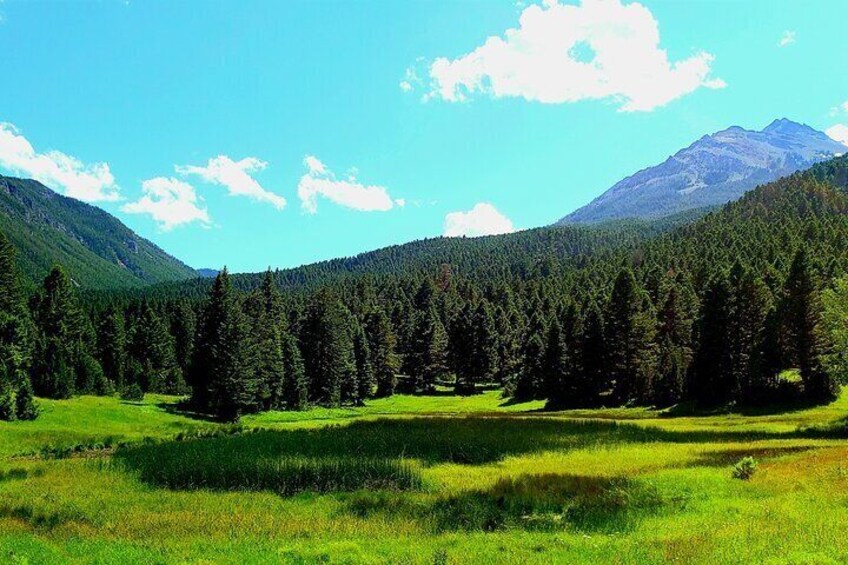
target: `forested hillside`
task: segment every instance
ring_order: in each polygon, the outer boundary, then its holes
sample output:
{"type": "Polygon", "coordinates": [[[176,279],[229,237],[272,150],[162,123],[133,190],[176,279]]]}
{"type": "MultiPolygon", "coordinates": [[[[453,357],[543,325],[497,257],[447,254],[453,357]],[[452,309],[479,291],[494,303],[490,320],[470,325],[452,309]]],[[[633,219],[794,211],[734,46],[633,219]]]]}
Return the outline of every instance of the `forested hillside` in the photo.
{"type": "Polygon", "coordinates": [[[169,255],[149,241],[140,237],[114,217],[98,208],[58,194],[36,181],[0,176],[0,229],[18,250],[18,264],[28,284],[40,282],[54,264],[62,264],[75,285],[87,288],[110,288],[133,287],[169,280],[181,280],[197,276],[194,270],[169,255]]]}
{"type": "MultiPolygon", "coordinates": [[[[4,348],[7,399],[30,398],[29,381],[39,396],[65,397],[82,392],[104,393],[117,390],[130,399],[146,391],[189,394],[194,408],[231,421],[254,411],[359,404],[371,397],[392,395],[397,389],[422,393],[447,384],[461,394],[473,394],[483,385],[497,385],[515,399],[546,399],[551,406],[673,405],[687,400],[706,407],[732,403],[746,405],[791,401],[826,402],[833,398],[848,371],[842,351],[848,348],[843,316],[848,309],[848,194],[848,157],[841,157],[761,187],[699,220],[665,231],[655,226],[613,226],[601,231],[571,230],[567,239],[543,230],[471,242],[438,240],[446,252],[418,263],[393,249],[375,253],[386,267],[359,275],[354,267],[281,293],[280,274],[267,273],[248,291],[239,290],[225,269],[214,279],[205,297],[196,297],[197,285],[188,285],[181,296],[163,287],[134,296],[120,293],[79,296],[64,271],[54,268],[26,309],[21,293],[6,285],[4,348]],[[539,251],[522,270],[512,262],[521,257],[529,240],[539,251]],[[462,269],[449,261],[467,261],[462,269]]],[[[6,244],[6,277],[12,260],[6,244]]],[[[411,249],[424,249],[434,242],[420,242],[411,249]]]]}

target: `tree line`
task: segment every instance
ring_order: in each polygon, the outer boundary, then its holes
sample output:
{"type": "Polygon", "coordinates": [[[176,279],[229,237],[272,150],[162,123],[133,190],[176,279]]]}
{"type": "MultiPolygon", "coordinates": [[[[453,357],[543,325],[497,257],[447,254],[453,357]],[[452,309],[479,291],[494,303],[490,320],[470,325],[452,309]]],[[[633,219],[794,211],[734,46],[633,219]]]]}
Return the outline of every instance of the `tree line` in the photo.
{"type": "Polygon", "coordinates": [[[0,330],[0,406],[4,419],[35,417],[34,395],[63,399],[76,394],[120,394],[129,400],[150,392],[186,395],[193,409],[230,421],[259,410],[355,405],[400,391],[424,394],[449,386],[459,394],[472,394],[483,386],[497,386],[516,400],[545,399],[552,408],[634,405],[668,406],[687,401],[703,407],[761,404],[801,399],[815,403],[831,401],[848,369],[845,321],[848,310],[846,196],[833,186],[847,167],[837,162],[766,185],[707,217],[648,239],[618,230],[615,239],[628,242],[619,248],[599,244],[595,253],[544,257],[533,267],[511,270],[511,250],[485,244],[486,269],[465,273],[449,262],[430,269],[402,268],[403,258],[386,272],[319,279],[296,290],[280,282],[280,274],[270,271],[248,286],[236,285],[225,268],[200,299],[195,283],[186,285],[184,294],[160,287],[143,293],[82,294],[59,266],[53,269],[28,301],[16,280],[13,251],[4,239],[0,249],[0,330]]]}

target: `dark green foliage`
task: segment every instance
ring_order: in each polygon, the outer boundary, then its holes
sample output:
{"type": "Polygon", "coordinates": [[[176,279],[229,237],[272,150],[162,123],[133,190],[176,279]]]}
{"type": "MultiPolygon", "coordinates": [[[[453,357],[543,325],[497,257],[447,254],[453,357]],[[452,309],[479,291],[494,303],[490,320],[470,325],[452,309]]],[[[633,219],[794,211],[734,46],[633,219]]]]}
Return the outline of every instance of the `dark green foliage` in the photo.
{"type": "Polygon", "coordinates": [[[101,317],[97,334],[97,355],[106,377],[111,380],[115,388],[120,390],[124,387],[127,365],[127,341],[125,323],[123,312],[119,308],[111,307],[101,317]]]}
{"type": "Polygon", "coordinates": [[[194,270],[167,254],[151,242],[140,237],[115,218],[101,209],[56,193],[36,181],[0,176],[0,229],[19,252],[19,267],[32,287],[49,272],[53,265],[61,264],[74,282],[81,287],[102,289],[137,288],[150,283],[190,279],[198,276],[194,270]]]}
{"type": "Polygon", "coordinates": [[[347,325],[349,315],[336,296],[328,291],[320,291],[311,298],[302,330],[301,341],[308,346],[303,352],[307,377],[310,384],[310,402],[336,407],[342,403],[342,389],[345,378],[356,374],[355,360],[353,354],[353,344],[347,325]]]}
{"type": "Polygon", "coordinates": [[[802,248],[795,254],[785,286],[783,299],[784,325],[784,360],[799,368],[805,392],[810,400],[819,402],[832,400],[836,396],[837,383],[834,375],[827,374],[822,364],[821,356],[824,351],[823,336],[820,330],[821,318],[821,309],[816,292],[817,291],[805,249],[802,248]]]}
{"type": "Polygon", "coordinates": [[[29,378],[23,378],[17,390],[16,397],[16,413],[18,420],[33,420],[37,418],[40,412],[36,401],[35,401],[33,389],[29,378]]]}
{"type": "Polygon", "coordinates": [[[654,352],[655,320],[650,309],[649,298],[638,286],[632,271],[627,269],[621,271],[616,279],[608,305],[606,344],[609,350],[607,364],[609,375],[613,385],[613,399],[620,404],[625,404],[647,400],[650,394],[654,372],[654,352]]]}
{"type": "Polygon", "coordinates": [[[204,316],[192,368],[191,384],[195,403],[222,420],[237,421],[243,414],[258,409],[257,400],[258,382],[255,370],[255,345],[249,334],[248,324],[229,282],[228,272],[225,268],[217,275],[204,316]]]}
{"type": "Polygon", "coordinates": [[[281,347],[283,359],[285,379],[282,398],[286,408],[292,410],[301,410],[306,408],[308,404],[309,387],[301,354],[295,338],[290,334],[286,333],[281,338],[281,347]]]}
{"type": "Polygon", "coordinates": [[[397,339],[393,331],[388,318],[381,309],[376,309],[367,315],[365,330],[367,335],[371,364],[371,368],[374,373],[377,387],[376,395],[383,397],[393,394],[396,386],[396,374],[400,366],[400,362],[396,350],[397,339]]]}
{"type": "Polygon", "coordinates": [[[432,392],[439,381],[444,380],[448,373],[448,338],[447,333],[434,307],[429,305],[426,309],[418,314],[417,321],[411,344],[411,361],[409,365],[410,371],[415,379],[415,387],[417,391],[432,392]]]}
{"type": "Polygon", "coordinates": [[[97,392],[102,384],[102,370],[98,370],[98,363],[89,352],[94,350],[92,331],[89,320],[81,311],[69,278],[61,267],[55,267],[45,279],[41,293],[35,298],[33,307],[35,323],[38,332],[33,367],[33,384],[38,394],[54,398],[67,398],[78,392],[97,392]]]}

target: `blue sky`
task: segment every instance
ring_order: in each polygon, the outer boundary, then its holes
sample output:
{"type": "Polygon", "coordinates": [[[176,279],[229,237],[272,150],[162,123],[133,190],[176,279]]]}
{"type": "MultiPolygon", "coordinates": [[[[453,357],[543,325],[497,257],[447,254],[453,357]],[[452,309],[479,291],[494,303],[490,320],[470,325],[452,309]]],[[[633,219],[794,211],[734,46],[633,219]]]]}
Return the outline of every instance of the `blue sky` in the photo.
{"type": "Polygon", "coordinates": [[[37,2],[0,0],[0,64],[4,79],[0,94],[0,167],[6,173],[39,178],[55,190],[92,201],[193,267],[229,266],[235,272],[287,267],[437,235],[494,233],[548,224],[592,199],[622,177],[660,161],[701,136],[735,124],[756,130],[784,116],[848,139],[848,46],[844,34],[848,2],[755,2],[596,2],[548,4],[505,2],[136,2],[37,2]]]}

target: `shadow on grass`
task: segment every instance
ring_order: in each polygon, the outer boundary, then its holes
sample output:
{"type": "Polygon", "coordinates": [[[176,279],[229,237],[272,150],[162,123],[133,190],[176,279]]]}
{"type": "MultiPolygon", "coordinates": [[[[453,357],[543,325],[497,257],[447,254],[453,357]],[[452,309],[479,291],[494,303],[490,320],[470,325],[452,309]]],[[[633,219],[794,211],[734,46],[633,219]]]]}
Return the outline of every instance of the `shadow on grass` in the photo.
{"type": "Polygon", "coordinates": [[[211,437],[189,437],[182,440],[120,447],[112,458],[119,467],[137,474],[146,484],[174,489],[265,490],[288,494],[306,491],[321,492],[367,489],[410,490],[422,487],[418,466],[445,463],[472,465],[491,463],[507,457],[548,451],[565,452],[587,446],[661,442],[670,443],[739,442],[806,437],[803,432],[782,433],[757,431],[667,430],[617,422],[590,420],[522,419],[509,417],[477,415],[451,418],[429,417],[356,421],[348,425],[313,429],[236,431],[231,435],[211,437]]]}
{"type": "Polygon", "coordinates": [[[361,518],[379,517],[419,521],[435,532],[460,531],[481,531],[488,532],[509,529],[552,531],[566,529],[596,532],[618,532],[628,530],[641,518],[656,511],[665,504],[654,487],[630,478],[550,474],[530,474],[500,480],[491,488],[431,499],[412,499],[392,493],[376,493],[360,492],[350,495],[345,502],[345,511],[361,518]]]}
{"type": "Polygon", "coordinates": [[[770,447],[737,449],[705,452],[696,459],[686,464],[685,467],[723,467],[730,466],[736,463],[741,459],[749,456],[753,457],[758,461],[773,459],[778,457],[796,454],[806,452],[817,448],[813,446],[786,446],[782,447],[770,447]]]}

